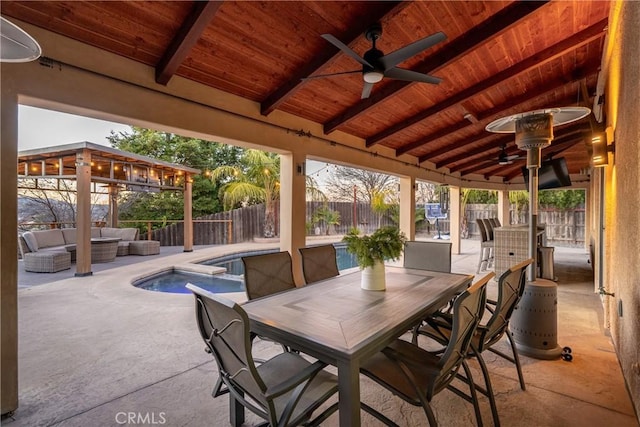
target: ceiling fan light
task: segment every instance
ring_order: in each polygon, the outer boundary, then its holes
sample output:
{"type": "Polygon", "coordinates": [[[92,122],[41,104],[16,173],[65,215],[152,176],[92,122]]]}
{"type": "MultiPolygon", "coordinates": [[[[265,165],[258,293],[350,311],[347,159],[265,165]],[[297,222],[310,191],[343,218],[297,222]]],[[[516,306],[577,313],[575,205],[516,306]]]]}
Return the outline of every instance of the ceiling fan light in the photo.
{"type": "Polygon", "coordinates": [[[373,71],[368,71],[363,74],[363,78],[366,83],[375,83],[379,82],[383,79],[384,75],[382,72],[375,70],[371,70],[373,71]]]}

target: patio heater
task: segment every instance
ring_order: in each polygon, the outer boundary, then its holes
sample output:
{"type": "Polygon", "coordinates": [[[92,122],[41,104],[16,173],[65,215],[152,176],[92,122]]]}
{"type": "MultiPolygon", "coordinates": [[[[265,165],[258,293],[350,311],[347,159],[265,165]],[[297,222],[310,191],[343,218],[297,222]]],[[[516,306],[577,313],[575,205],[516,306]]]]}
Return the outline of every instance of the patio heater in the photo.
{"type": "Polygon", "coordinates": [[[557,341],[557,283],[536,277],[537,264],[538,206],[538,170],[541,165],[541,149],[550,145],[553,138],[553,127],[570,123],[586,117],[591,111],[585,107],[560,107],[519,113],[493,121],[485,127],[487,131],[498,133],[515,133],[516,146],[527,152],[527,167],[529,174],[528,256],[535,261],[528,267],[526,284],[523,296],[511,319],[510,326],[514,341],[520,353],[539,359],[552,359],[560,357],[562,350],[557,341]]]}

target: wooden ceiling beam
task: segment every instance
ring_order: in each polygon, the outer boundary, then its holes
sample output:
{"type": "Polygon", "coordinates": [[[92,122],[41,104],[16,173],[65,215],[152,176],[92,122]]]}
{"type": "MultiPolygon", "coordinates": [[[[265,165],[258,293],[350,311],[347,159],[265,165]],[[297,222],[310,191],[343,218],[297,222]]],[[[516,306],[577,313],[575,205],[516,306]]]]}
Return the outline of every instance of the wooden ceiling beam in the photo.
{"type": "MultiPolygon", "coordinates": [[[[482,140],[497,135],[482,130],[481,132],[471,137],[462,139],[452,143],[447,144],[440,148],[417,158],[420,163],[464,147],[482,140]],[[455,144],[455,149],[450,148],[455,144]]],[[[494,138],[476,149],[455,155],[437,163],[436,167],[443,167],[449,164],[480,154],[485,151],[492,148],[507,145],[514,140],[513,135],[509,135],[498,138],[494,138]]],[[[571,103],[573,99],[566,99],[558,103],[571,103]]],[[[537,108],[549,108],[549,105],[542,105],[537,108]]]]}
{"type": "MultiPolygon", "coordinates": [[[[465,158],[476,156],[480,154],[486,154],[485,157],[472,159],[458,165],[454,166],[449,169],[451,173],[462,171],[475,166],[480,162],[486,162],[490,160],[494,163],[498,161],[491,158],[496,158],[500,155],[501,147],[506,145],[510,142],[514,142],[514,136],[509,134],[510,138],[501,138],[502,144],[489,146],[488,144],[483,146],[484,150],[474,150],[475,154],[466,156],[465,158]]],[[[514,146],[504,150],[507,155],[519,154],[517,153],[521,150],[514,146]]],[[[495,142],[491,143],[495,145],[495,142]]]]}
{"type": "Polygon", "coordinates": [[[507,172],[509,175],[513,174],[513,178],[509,179],[503,178],[505,182],[510,180],[518,176],[522,176],[522,166],[524,166],[526,162],[523,160],[518,160],[509,165],[498,165],[490,170],[484,174],[484,179],[490,179],[486,177],[491,173],[495,173],[499,171],[503,173],[507,172]]]}
{"type": "MultiPolygon", "coordinates": [[[[291,75],[287,82],[268,95],[261,103],[261,115],[268,115],[276,109],[297,91],[304,83],[302,79],[308,77],[339,56],[343,52],[328,42],[326,47],[321,54],[316,55],[314,59],[291,75]]],[[[340,36],[340,40],[344,40],[345,45],[350,45],[360,38],[373,23],[381,21],[385,16],[398,13],[411,3],[407,1],[388,1],[383,4],[376,13],[367,16],[366,19],[359,19],[351,25],[348,31],[340,36]]]]}
{"type": "MultiPolygon", "coordinates": [[[[571,138],[578,134],[582,134],[585,130],[584,122],[578,122],[564,129],[553,141],[553,145],[556,146],[564,143],[567,138],[571,138]]],[[[509,134],[507,139],[504,137],[498,140],[504,144],[498,145],[489,145],[491,144],[495,144],[497,140],[492,141],[475,150],[466,152],[464,156],[455,160],[457,161],[484,153],[494,148],[498,148],[516,140],[513,134],[509,134]]],[[[450,173],[461,171],[466,172],[467,168],[472,168],[480,161],[489,160],[491,156],[495,156],[499,155],[499,150],[496,154],[492,153],[481,159],[472,159],[462,164],[450,168],[450,173]]],[[[514,145],[506,151],[508,155],[517,153],[522,151],[514,145]]]]}
{"type": "MultiPolygon", "coordinates": [[[[555,138],[553,144],[543,149],[541,157],[550,156],[552,157],[565,150],[575,145],[578,141],[582,141],[584,137],[584,127],[579,130],[572,132],[556,139],[555,138]]],[[[467,175],[476,171],[485,169],[495,163],[495,166],[485,173],[485,177],[495,175],[497,171],[504,170],[506,165],[498,165],[494,160],[481,160],[482,163],[478,164],[472,164],[475,162],[470,162],[463,168],[461,168],[461,176],[467,175]]],[[[513,162],[518,166],[525,162],[526,159],[519,159],[513,162]]],[[[515,166],[508,166],[511,168],[515,166]]]]}
{"type": "MultiPolygon", "coordinates": [[[[436,168],[440,168],[452,163],[458,162],[467,158],[474,157],[487,152],[491,150],[496,150],[503,146],[508,146],[508,144],[514,140],[512,134],[507,136],[502,136],[497,139],[493,139],[488,142],[481,145],[474,149],[466,151],[453,157],[452,157],[445,162],[441,162],[436,164],[436,168]]],[[[450,169],[451,172],[454,172],[455,166],[450,169]]],[[[496,156],[499,155],[499,149],[495,154],[496,156]]],[[[455,170],[459,170],[463,168],[459,168],[455,170]]]]}
{"type": "MultiPolygon", "coordinates": [[[[585,135],[580,136],[571,138],[563,143],[562,145],[558,144],[557,146],[552,145],[548,147],[546,152],[543,149],[542,155],[543,159],[545,156],[551,158],[573,147],[577,144],[584,140],[585,135]],[[547,150],[554,148],[553,153],[547,150]]],[[[518,166],[517,170],[508,174],[504,176],[504,181],[507,182],[521,175],[521,168],[522,167],[518,166]]],[[[487,172],[485,176],[490,176],[494,171],[492,170],[487,172]]]]}
{"type": "MultiPolygon", "coordinates": [[[[529,15],[548,2],[546,1],[519,1],[513,3],[502,10],[449,43],[442,50],[420,62],[413,70],[422,73],[428,74],[442,68],[470,52],[476,49],[505,32],[520,20],[529,15]]],[[[361,115],[369,109],[403,89],[415,83],[402,81],[393,81],[380,90],[375,92],[370,96],[324,124],[324,133],[329,134],[341,126],[361,115]]]]}
{"type": "Polygon", "coordinates": [[[469,87],[439,103],[432,106],[427,109],[384,130],[367,139],[367,145],[370,146],[406,128],[416,124],[440,112],[477,95],[512,78],[522,73],[535,69],[584,45],[603,36],[608,20],[604,19],[578,33],[554,45],[549,47],[475,85],[469,87]]]}
{"type": "Polygon", "coordinates": [[[201,35],[213,18],[222,4],[222,1],[196,1],[192,9],[185,19],[157,65],[155,71],[156,82],[163,85],[167,84],[187,56],[192,47],[196,44],[201,35]]]}
{"type": "MultiPolygon", "coordinates": [[[[584,70],[579,70],[573,74],[572,78],[568,79],[562,76],[551,81],[547,84],[532,91],[527,91],[519,96],[512,98],[506,102],[493,108],[474,114],[478,121],[482,121],[512,109],[535,98],[543,96],[567,85],[572,84],[585,79],[585,78],[598,72],[599,66],[599,61],[593,63],[584,70]]],[[[464,128],[473,125],[467,119],[458,123],[449,126],[396,149],[396,156],[399,156],[464,128]]],[[[438,155],[431,153],[420,157],[421,162],[445,153],[441,151],[438,155]]],[[[442,163],[439,167],[445,166],[442,163]]],[[[451,151],[450,149],[444,152],[451,151]]]]}
{"type": "MultiPolygon", "coordinates": [[[[494,161],[484,161],[481,163],[476,163],[476,164],[465,169],[460,172],[462,177],[463,176],[482,170],[492,166],[496,164],[496,162],[494,161]]],[[[514,164],[522,162],[524,160],[515,160],[514,164]]]]}
{"type": "Polygon", "coordinates": [[[444,145],[440,148],[418,158],[419,164],[430,159],[450,152],[464,147],[487,138],[495,137],[495,134],[491,134],[483,130],[481,132],[467,138],[464,138],[453,143],[444,145]],[[455,148],[451,148],[453,144],[457,144],[455,148]]]}

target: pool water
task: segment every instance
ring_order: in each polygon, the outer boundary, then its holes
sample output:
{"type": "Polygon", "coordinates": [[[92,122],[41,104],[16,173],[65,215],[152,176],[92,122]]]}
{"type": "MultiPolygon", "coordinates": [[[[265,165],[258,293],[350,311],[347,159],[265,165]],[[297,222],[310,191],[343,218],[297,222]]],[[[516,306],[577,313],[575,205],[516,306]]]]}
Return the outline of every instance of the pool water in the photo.
{"type": "Polygon", "coordinates": [[[133,285],[139,288],[152,291],[172,293],[183,293],[187,294],[192,292],[185,287],[186,283],[190,283],[214,293],[244,292],[245,290],[243,281],[239,278],[226,278],[222,275],[208,275],[174,270],[173,272],[162,273],[133,283],[133,285]]]}
{"type": "MultiPolygon", "coordinates": [[[[274,252],[278,250],[264,250],[232,254],[201,262],[200,264],[214,266],[218,266],[226,268],[227,273],[219,275],[208,275],[176,270],[159,274],[134,282],[133,285],[142,289],[160,292],[177,293],[191,293],[185,286],[188,282],[214,293],[245,292],[243,278],[244,268],[241,257],[274,252]]],[[[338,269],[342,270],[358,266],[354,255],[347,252],[345,245],[336,245],[336,253],[338,269]]]]}
{"type": "MultiPolygon", "coordinates": [[[[256,255],[275,252],[275,250],[264,250],[237,254],[233,254],[201,262],[200,264],[213,266],[217,266],[226,268],[227,274],[238,276],[242,276],[244,273],[244,266],[241,259],[244,256],[256,255]]],[[[342,245],[336,245],[336,254],[338,269],[342,270],[358,266],[355,255],[354,255],[346,251],[346,246],[342,245]]]]}

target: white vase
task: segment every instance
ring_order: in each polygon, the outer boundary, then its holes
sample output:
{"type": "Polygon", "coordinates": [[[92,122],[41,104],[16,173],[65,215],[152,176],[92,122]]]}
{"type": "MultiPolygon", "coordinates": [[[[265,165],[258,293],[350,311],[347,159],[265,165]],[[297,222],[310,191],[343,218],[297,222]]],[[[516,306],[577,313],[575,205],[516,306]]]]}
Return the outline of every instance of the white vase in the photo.
{"type": "Polygon", "coordinates": [[[365,290],[380,291],[384,291],[386,287],[385,276],[385,266],[383,261],[375,261],[373,267],[367,267],[362,270],[361,279],[361,288],[365,290]]]}

